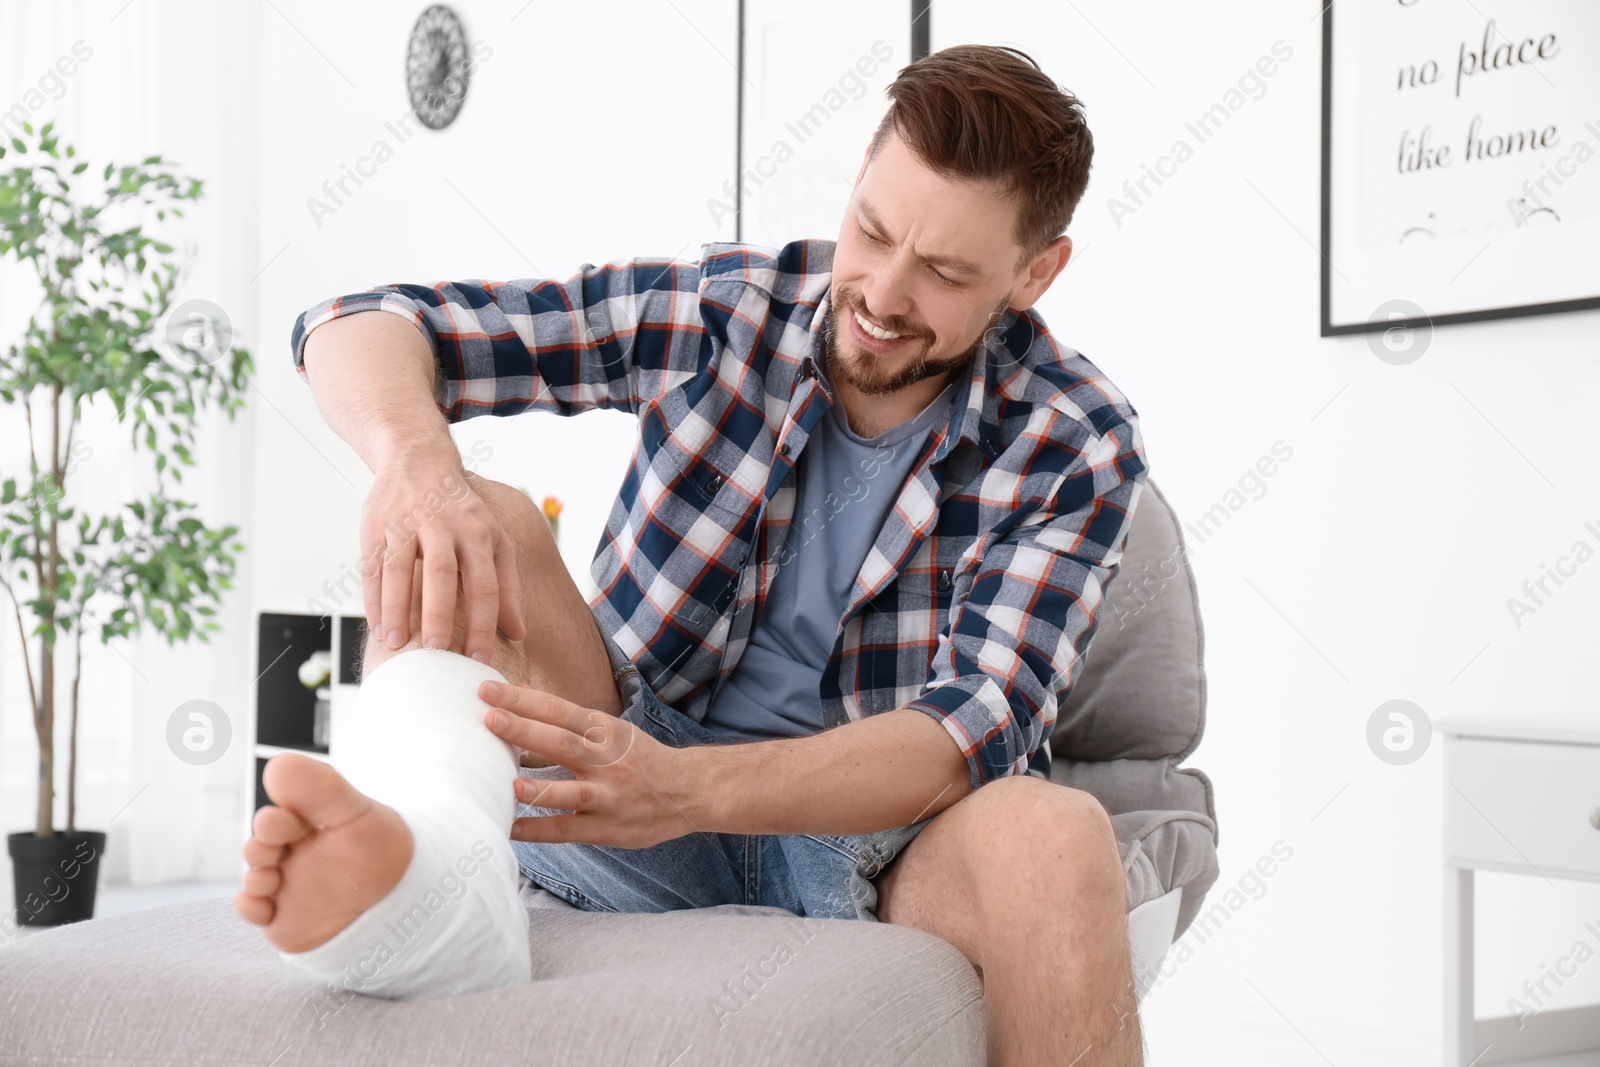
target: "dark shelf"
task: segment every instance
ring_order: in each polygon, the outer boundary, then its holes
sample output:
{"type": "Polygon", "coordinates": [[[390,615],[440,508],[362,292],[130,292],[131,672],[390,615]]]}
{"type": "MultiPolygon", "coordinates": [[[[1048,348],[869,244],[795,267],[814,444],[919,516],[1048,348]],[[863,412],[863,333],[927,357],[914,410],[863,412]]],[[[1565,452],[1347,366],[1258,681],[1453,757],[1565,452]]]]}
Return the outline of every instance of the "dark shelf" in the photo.
{"type": "MultiPolygon", "coordinates": [[[[258,633],[256,744],[326,756],[329,749],[313,744],[316,701],[315,691],[304,686],[298,678],[299,668],[314,651],[334,651],[334,625],[338,625],[337,658],[331,684],[358,685],[360,660],[366,634],[365,618],[358,616],[328,616],[264,613],[259,616],[258,633]]],[[[256,758],[256,809],[269,803],[261,781],[268,758],[256,758]]]]}
{"type": "Polygon", "coordinates": [[[339,641],[340,651],[336,682],[343,685],[358,685],[362,650],[365,644],[367,633],[366,621],[364,617],[343,616],[339,618],[339,641]]]}
{"type": "Polygon", "coordinates": [[[311,751],[326,752],[312,744],[315,712],[315,692],[300,683],[298,669],[313,652],[332,650],[332,628],[324,616],[261,613],[259,622],[256,743],[311,751]]]}

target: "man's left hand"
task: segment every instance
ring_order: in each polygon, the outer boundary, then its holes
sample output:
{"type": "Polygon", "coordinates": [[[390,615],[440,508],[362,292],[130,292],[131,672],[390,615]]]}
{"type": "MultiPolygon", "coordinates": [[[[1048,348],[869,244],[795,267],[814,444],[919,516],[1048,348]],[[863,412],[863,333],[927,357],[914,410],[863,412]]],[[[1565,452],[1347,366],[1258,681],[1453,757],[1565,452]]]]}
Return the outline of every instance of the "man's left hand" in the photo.
{"type": "Polygon", "coordinates": [[[599,710],[584,708],[543,690],[483,681],[478,695],[492,706],[484,719],[490,730],[505,741],[573,771],[574,779],[517,778],[513,788],[518,801],[572,813],[518,818],[511,828],[511,839],[544,842],[579,842],[640,849],[699,830],[689,813],[698,798],[693,779],[694,749],[668,747],[626,720],[599,710]]]}

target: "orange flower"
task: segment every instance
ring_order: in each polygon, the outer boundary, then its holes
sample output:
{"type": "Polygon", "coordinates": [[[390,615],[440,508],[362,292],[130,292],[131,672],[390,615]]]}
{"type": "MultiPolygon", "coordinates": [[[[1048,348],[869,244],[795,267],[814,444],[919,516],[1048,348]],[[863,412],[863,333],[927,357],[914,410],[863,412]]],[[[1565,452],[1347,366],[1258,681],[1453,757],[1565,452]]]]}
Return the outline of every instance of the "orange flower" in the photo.
{"type": "Polygon", "coordinates": [[[543,498],[542,505],[542,510],[547,519],[553,520],[558,519],[563,509],[563,505],[559,498],[552,495],[548,495],[543,498]]]}

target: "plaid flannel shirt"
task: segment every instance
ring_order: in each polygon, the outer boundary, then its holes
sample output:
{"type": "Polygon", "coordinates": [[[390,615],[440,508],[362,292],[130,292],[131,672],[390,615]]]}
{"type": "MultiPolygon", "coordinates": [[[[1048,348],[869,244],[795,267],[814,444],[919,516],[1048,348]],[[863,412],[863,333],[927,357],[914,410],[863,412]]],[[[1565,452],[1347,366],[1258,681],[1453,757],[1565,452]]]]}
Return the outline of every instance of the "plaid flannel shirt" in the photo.
{"type": "MultiPolygon", "coordinates": [[[[635,413],[641,433],[592,565],[594,616],[662,699],[698,721],[742,654],[794,522],[795,462],[833,399],[817,377],[819,326],[827,313],[834,242],[802,239],[777,249],[749,244],[706,243],[699,260],[645,258],[583,266],[569,278],[398,284],[326,300],[298,316],[291,338],[299,373],[307,334],[334,317],[373,310],[402,314],[422,331],[437,358],[436,400],[448,420],[540,410],[569,415],[599,407],[635,413]]],[[[824,729],[904,706],[940,721],[968,761],[972,787],[1015,773],[1049,777],[1049,733],[1081,669],[1108,583],[1114,578],[1147,470],[1136,410],[1087,358],[1057,343],[1036,313],[1005,310],[956,393],[949,422],[933,429],[853,585],[819,691],[824,729]]]]}

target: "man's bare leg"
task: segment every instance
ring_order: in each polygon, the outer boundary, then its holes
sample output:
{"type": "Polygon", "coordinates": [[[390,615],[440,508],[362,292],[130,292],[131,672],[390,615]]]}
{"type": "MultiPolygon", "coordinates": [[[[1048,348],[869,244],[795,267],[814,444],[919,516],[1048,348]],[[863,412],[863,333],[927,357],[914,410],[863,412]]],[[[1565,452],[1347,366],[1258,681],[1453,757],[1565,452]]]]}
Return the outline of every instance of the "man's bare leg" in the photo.
{"type": "MultiPolygon", "coordinates": [[[[519,489],[466,473],[467,484],[490,508],[514,544],[522,594],[522,613],[527,633],[521,642],[512,642],[498,632],[489,663],[512,683],[546,690],[584,707],[621,715],[622,705],[606,650],[587,603],[566,568],[548,524],[539,508],[519,489]]],[[[416,563],[409,640],[399,649],[390,649],[374,633],[369,636],[363,651],[363,673],[369,672],[395,655],[422,646],[421,562],[416,563]]],[[[450,648],[459,652],[465,647],[466,602],[458,596],[450,648]]]]}
{"type": "Polygon", "coordinates": [[[1047,1063],[1133,1067],[1144,1062],[1127,927],[1125,882],[1111,824],[1103,807],[1088,793],[1020,775],[990,782],[939,813],[876,880],[879,920],[921,928],[951,942],[979,970],[987,1005],[988,1062],[995,1067],[1047,1063]],[[971,901],[971,907],[950,907],[951,900],[971,901]]]}
{"type": "MultiPolygon", "coordinates": [[[[271,759],[264,772],[264,787],[273,804],[258,811],[242,854],[250,866],[235,905],[241,917],[262,927],[269,942],[285,952],[303,952],[326,942],[394,888],[412,860],[412,836],[397,812],[358,791],[332,766],[292,752],[271,759]]],[[[468,484],[484,500],[515,544],[527,634],[519,643],[498,635],[488,664],[512,683],[544,689],[586,707],[620,715],[622,705],[605,648],[588,607],[560,557],[546,521],[534,503],[517,489],[468,474],[468,484]]],[[[401,653],[421,648],[421,563],[413,595],[410,641],[399,649],[390,649],[372,636],[363,651],[363,677],[401,653]]],[[[465,640],[467,601],[458,595],[451,651],[462,652],[465,640]]]]}

